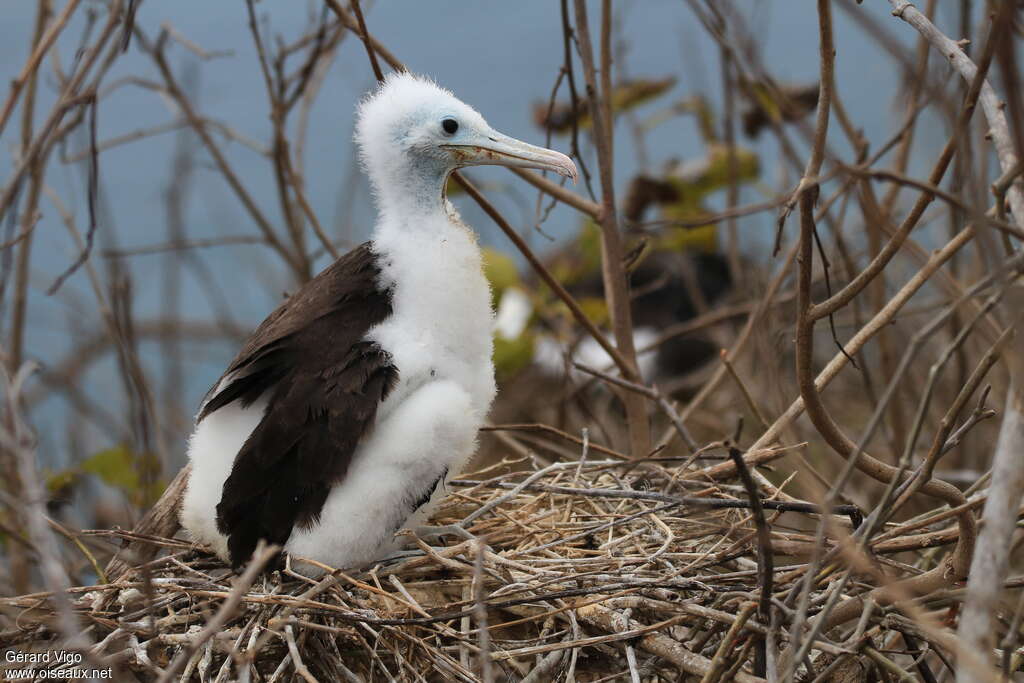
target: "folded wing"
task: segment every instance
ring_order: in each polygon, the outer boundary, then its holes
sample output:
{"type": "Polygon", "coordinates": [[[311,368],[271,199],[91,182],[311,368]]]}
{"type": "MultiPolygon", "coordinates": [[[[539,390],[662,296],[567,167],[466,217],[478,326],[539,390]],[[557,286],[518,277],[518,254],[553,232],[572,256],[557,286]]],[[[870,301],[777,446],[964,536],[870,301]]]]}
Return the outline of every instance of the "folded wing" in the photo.
{"type": "Polygon", "coordinates": [[[398,380],[398,371],[387,352],[365,337],[370,328],[391,315],[391,292],[380,283],[380,266],[369,242],[352,250],[300,289],[258,327],[218,383],[201,410],[199,420],[236,401],[246,407],[263,396],[267,405],[263,418],[237,454],[217,508],[217,528],[228,537],[228,549],[234,566],[247,562],[260,538],[283,546],[296,525],[304,529],[316,524],[330,489],[344,479],[358,444],[373,428],[378,407],[398,380]]]}

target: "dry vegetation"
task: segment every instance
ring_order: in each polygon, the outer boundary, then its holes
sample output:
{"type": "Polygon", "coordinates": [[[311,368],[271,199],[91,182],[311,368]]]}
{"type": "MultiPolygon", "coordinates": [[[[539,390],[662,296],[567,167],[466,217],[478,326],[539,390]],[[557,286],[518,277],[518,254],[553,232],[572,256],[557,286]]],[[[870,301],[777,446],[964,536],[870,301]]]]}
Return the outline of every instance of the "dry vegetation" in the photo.
{"type": "MultiPolygon", "coordinates": [[[[480,468],[456,481],[430,535],[376,566],[306,580],[288,569],[260,574],[273,549],[262,548],[242,576],[178,537],[174,508],[183,477],[164,485],[178,464],[190,406],[178,405],[183,342],[236,338],[246,332],[227,317],[197,326],[173,315],[149,324],[134,318],[131,280],[119,263],[133,254],[97,255],[99,172],[105,148],[132,140],[97,140],[96,116],[113,87],[142,87],[172,104],[195,144],[251,220],[229,239],[188,241],[173,232],[166,248],[182,255],[167,275],[166,296],[180,297],[184,275],[202,248],[227,242],[264,244],[296,283],[312,276],[317,254],[345,251],[308,201],[303,163],[309,114],[342,41],[363,41],[366,55],[350,69],[399,69],[401,46],[378,43],[358,1],[327,0],[307,34],[271,42],[251,1],[248,30],[257,49],[274,133],[267,143],[248,141],[226,122],[206,118],[168,56],[170,48],[212,56],[170,26],[141,26],[133,20],[139,0],[39,0],[32,50],[0,106],[0,135],[15,159],[0,191],[3,400],[0,424],[0,648],[17,653],[67,651],[125,681],[557,680],[710,681],[998,681],[1024,668],[1020,634],[1024,579],[1018,522],[1024,490],[1024,345],[1014,333],[1024,311],[1024,193],[1018,179],[1024,157],[1024,110],[1017,53],[1022,17],[1012,0],[957,0],[959,25],[935,27],[936,1],[890,0],[891,22],[879,24],[854,0],[805,1],[819,34],[791,37],[820,44],[818,85],[780,84],[760,57],[753,31],[728,0],[686,0],[689,17],[720,46],[717,94],[695,93],[640,120],[635,108],[663,96],[673,78],[614,80],[614,42],[644,39],[617,33],[611,0],[551,3],[551,21],[563,27],[565,61],[536,117],[580,161],[585,181],[572,189],[530,172],[516,172],[536,189],[538,226],[556,201],[572,207],[585,223],[578,253],[542,254],[463,176],[455,181],[502,228],[529,268],[511,278],[535,303],[529,334],[597,342],[614,362],[604,370],[583,365],[554,378],[513,353],[499,358],[502,394],[481,440],[480,468]],[[723,349],[702,366],[646,378],[638,370],[633,317],[641,316],[636,280],[644,262],[687,247],[710,225],[731,277],[732,289],[715,303],[697,302],[693,314],[660,328],[653,348],[696,337],[723,349]],[[72,276],[91,287],[98,335],[37,373],[26,351],[34,238],[44,204],[58,214],[82,253],[49,287],[53,294],[72,276]],[[865,50],[885,52],[902,78],[899,125],[881,139],[868,139],[846,112],[834,64],[865,50]],[[709,152],[703,166],[644,173],[618,189],[613,178],[615,135],[646,138],[664,117],[696,115],[709,152]],[[116,447],[97,455],[81,453],[64,477],[48,475],[31,426],[32,408],[50,393],[64,397],[74,417],[107,426],[116,447]],[[138,517],[98,531],[73,528],[49,505],[85,476],[120,485],[138,517]],[[75,217],[47,183],[48,168],[69,162],[61,143],[73,133],[87,140],[86,216],[75,217]],[[740,186],[758,179],[758,157],[739,140],[745,134],[772,136],[789,179],[756,202],[740,204],[740,186]],[[82,365],[110,353],[127,401],[122,407],[96,404],[82,390],[82,365]],[[254,197],[223,150],[227,144],[254,145],[275,180],[277,197],[254,197]],[[740,250],[744,228],[766,214],[779,216],[775,254],[740,250]],[[75,61],[60,65],[52,48],[76,12],[92,16],[75,61]],[[106,78],[125,51],[138,51],[155,65],[160,80],[106,78]],[[595,303],[572,273],[591,243],[601,298],[595,303]],[[139,349],[141,339],[157,339],[173,370],[160,377],[139,349]],[[34,108],[48,59],[59,94],[51,111],[34,108]],[[837,44],[832,14],[841,11],[862,26],[837,44]],[[725,209],[709,211],[702,200],[718,191],[725,209]]],[[[167,195],[168,225],[181,227],[180,197],[167,195]]],[[[11,668],[61,669],[54,661],[11,668]]]]}

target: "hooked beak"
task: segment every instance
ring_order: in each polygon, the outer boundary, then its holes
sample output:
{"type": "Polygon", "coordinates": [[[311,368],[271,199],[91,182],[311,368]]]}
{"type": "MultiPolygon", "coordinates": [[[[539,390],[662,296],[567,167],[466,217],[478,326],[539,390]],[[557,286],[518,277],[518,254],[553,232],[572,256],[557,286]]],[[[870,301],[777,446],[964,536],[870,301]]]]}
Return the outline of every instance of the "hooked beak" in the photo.
{"type": "Polygon", "coordinates": [[[452,152],[458,166],[491,165],[536,169],[554,172],[572,179],[575,184],[578,176],[576,165],[569,157],[559,152],[529,144],[490,130],[486,135],[479,135],[472,142],[460,144],[448,144],[440,146],[452,152]]]}

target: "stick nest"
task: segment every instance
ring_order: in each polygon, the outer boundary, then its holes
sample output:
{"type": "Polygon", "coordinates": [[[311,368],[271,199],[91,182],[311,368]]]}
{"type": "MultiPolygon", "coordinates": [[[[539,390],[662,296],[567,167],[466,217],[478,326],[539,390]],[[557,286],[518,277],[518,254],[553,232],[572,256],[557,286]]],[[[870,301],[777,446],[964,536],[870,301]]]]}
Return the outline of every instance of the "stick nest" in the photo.
{"type": "MultiPolygon", "coordinates": [[[[86,660],[132,674],[137,680],[230,681],[460,680],[595,681],[632,673],[641,680],[676,679],[682,671],[709,681],[753,681],[759,645],[770,628],[756,610],[763,585],[757,568],[766,550],[758,538],[746,488],[738,484],[736,462],[726,459],[682,464],[677,460],[566,462],[493,476],[494,468],[454,483],[434,522],[448,528],[442,537],[411,537],[409,549],[368,569],[308,579],[284,567],[270,573],[237,575],[204,550],[175,539],[143,539],[165,547],[158,558],[134,568],[112,583],[71,589],[70,607],[90,642],[86,660]]],[[[765,509],[775,567],[773,593],[779,600],[803,579],[801,554],[810,553],[817,514],[765,509]]],[[[0,634],[0,647],[44,651],[57,645],[61,616],[50,593],[0,600],[19,627],[0,634]]],[[[812,678],[844,651],[822,637],[812,650],[813,671],[802,672],[812,678]]],[[[858,521],[832,514],[830,528],[842,536],[858,521]]],[[[845,594],[861,593],[874,587],[869,576],[849,581],[845,594]]],[[[777,450],[745,454],[748,462],[764,462],[785,453],[777,450]]],[[[124,532],[103,532],[114,540],[141,540],[124,532]]],[[[775,635],[785,643],[788,613],[781,611],[783,626],[775,635]]],[[[826,584],[811,594],[812,614],[826,584]]]]}

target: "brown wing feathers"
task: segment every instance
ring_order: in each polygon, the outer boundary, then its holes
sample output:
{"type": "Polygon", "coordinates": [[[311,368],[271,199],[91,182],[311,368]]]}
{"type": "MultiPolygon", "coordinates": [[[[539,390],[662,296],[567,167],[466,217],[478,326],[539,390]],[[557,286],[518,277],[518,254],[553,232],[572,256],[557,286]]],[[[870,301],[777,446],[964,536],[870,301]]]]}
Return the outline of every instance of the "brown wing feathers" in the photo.
{"type": "Polygon", "coordinates": [[[351,251],[293,295],[258,328],[224,375],[232,379],[206,402],[199,419],[236,400],[247,406],[262,396],[268,400],[265,415],[237,455],[217,509],[218,528],[227,536],[232,563],[237,566],[247,561],[260,538],[283,546],[295,525],[306,527],[316,524],[331,487],[344,479],[358,442],[372,429],[378,406],[398,380],[398,371],[387,352],[364,338],[370,328],[391,314],[391,294],[378,283],[379,267],[368,242],[351,251]]]}

